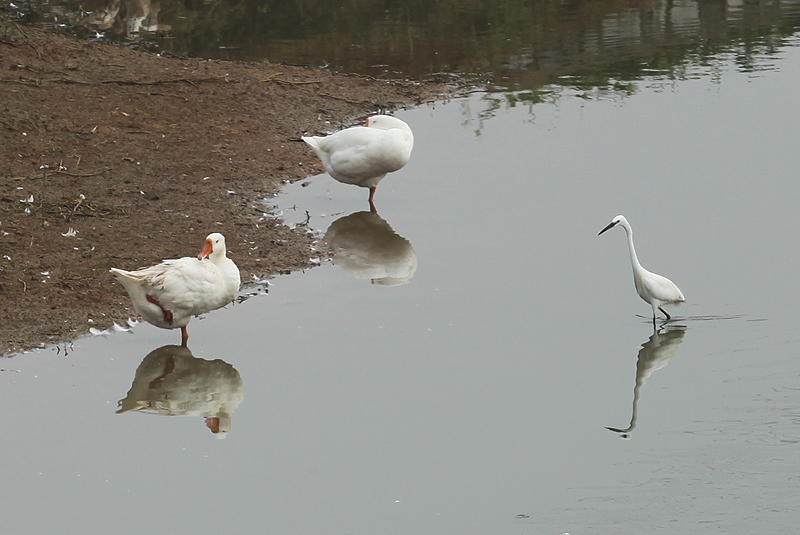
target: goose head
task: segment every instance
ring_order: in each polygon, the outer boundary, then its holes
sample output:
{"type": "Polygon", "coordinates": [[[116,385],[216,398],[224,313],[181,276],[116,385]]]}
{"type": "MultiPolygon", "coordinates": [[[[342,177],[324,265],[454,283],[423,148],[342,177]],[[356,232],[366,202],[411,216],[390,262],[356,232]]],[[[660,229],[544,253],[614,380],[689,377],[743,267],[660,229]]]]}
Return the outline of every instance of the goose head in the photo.
{"type": "Polygon", "coordinates": [[[365,126],[383,130],[400,129],[405,130],[410,132],[410,127],[403,121],[392,116],[386,115],[377,115],[366,118],[365,126]]]}
{"type": "Polygon", "coordinates": [[[212,233],[207,236],[204,247],[198,257],[199,261],[211,256],[217,257],[226,255],[225,239],[223,235],[219,233],[212,233]]]}

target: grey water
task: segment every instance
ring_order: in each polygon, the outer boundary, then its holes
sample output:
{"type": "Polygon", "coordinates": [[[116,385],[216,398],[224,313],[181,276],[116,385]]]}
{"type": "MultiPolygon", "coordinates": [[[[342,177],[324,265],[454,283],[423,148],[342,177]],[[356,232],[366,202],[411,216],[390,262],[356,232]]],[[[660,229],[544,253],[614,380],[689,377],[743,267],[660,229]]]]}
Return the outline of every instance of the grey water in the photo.
{"type": "Polygon", "coordinates": [[[364,0],[354,1],[306,0],[291,2],[279,0],[53,0],[0,0],[0,15],[18,21],[66,31],[94,40],[165,54],[223,60],[243,60],[310,65],[383,78],[442,79],[458,78],[475,79],[495,88],[530,89],[549,83],[589,86],[640,79],[649,73],[669,71],[687,58],[710,59],[733,42],[740,45],[736,61],[747,66],[757,48],[773,47],[800,27],[800,11],[797,0],[777,2],[733,0],[668,1],[634,0],[626,2],[537,0],[467,1],[364,0]]]}
{"type": "Polygon", "coordinates": [[[172,347],[179,334],[144,325],[0,361],[0,404],[4,409],[5,432],[0,435],[3,529],[9,533],[261,532],[330,534],[419,533],[791,533],[800,519],[800,338],[796,326],[799,211],[796,87],[800,84],[800,39],[791,33],[743,58],[742,47],[680,61],[678,68],[589,89],[556,83],[531,91],[481,93],[396,113],[415,130],[415,147],[410,164],[381,181],[376,194],[377,215],[368,213],[367,191],[319,175],[291,185],[265,208],[320,238],[308,256],[320,259],[320,268],[271,279],[268,292],[191,321],[188,351],[172,347]],[[677,282],[688,300],[654,333],[646,304],[635,294],[623,230],[598,233],[618,213],[629,219],[642,265],[677,282]]]}

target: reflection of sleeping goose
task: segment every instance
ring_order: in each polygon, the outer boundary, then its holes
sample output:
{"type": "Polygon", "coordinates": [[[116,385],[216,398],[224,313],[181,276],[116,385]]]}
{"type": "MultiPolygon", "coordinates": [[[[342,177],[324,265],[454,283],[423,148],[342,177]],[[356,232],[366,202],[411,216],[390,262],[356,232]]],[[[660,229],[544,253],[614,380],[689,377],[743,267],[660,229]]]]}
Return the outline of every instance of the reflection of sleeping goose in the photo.
{"type": "Polygon", "coordinates": [[[341,182],[370,188],[369,202],[372,207],[377,184],[387,173],[399,170],[408,163],[413,146],[413,133],[406,123],[396,118],[385,115],[376,115],[367,119],[365,126],[352,127],[324,137],[318,136],[303,137],[302,139],[313,148],[328,173],[335,179],[341,182]]]}
{"type": "Polygon", "coordinates": [[[334,263],[347,271],[353,272],[358,279],[371,279],[373,284],[393,286],[406,283],[415,273],[417,266],[417,257],[409,241],[396,233],[387,222],[376,213],[363,211],[354,213],[339,219],[331,224],[321,242],[330,252],[334,263]]]}
{"type": "Polygon", "coordinates": [[[197,258],[189,257],[173,260],[166,260],[154,266],[133,271],[126,271],[114,268],[110,270],[130,295],[134,308],[146,321],[158,327],[167,329],[180,328],[182,332],[182,344],[186,345],[188,338],[186,327],[192,317],[220,308],[233,300],[240,286],[240,273],[234,262],[226,257],[225,239],[220,233],[212,233],[206,239],[205,246],[197,258]]]}
{"type": "Polygon", "coordinates": [[[231,417],[233,410],[243,401],[243,384],[238,371],[229,364],[221,360],[208,361],[194,357],[188,347],[169,345],[154,350],[146,356],[138,367],[131,387],[126,397],[118,402],[119,408],[118,413],[137,411],[161,415],[204,416],[208,428],[219,438],[224,438],[231,429],[231,417]]]}
{"type": "Polygon", "coordinates": [[[685,334],[685,328],[672,328],[661,332],[655,331],[648,341],[643,344],[638,354],[636,373],[636,381],[634,391],[632,418],[628,428],[622,429],[607,427],[607,429],[619,433],[622,438],[628,438],[635,427],[638,416],[638,404],[641,387],[645,384],[645,380],[654,372],[666,366],[669,360],[676,355],[685,334]]]}

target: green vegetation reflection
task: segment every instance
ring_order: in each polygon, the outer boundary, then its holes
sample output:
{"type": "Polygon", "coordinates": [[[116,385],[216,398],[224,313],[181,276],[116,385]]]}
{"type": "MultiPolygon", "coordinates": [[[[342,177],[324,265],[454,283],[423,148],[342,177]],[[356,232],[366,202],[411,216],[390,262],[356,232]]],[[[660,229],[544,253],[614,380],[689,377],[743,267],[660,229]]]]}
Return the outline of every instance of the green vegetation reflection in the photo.
{"type": "Polygon", "coordinates": [[[23,3],[0,0],[6,17],[83,32],[86,36],[165,53],[217,59],[238,59],[312,65],[378,77],[427,79],[454,75],[486,84],[491,91],[533,91],[513,98],[528,102],[541,88],[554,84],[575,88],[585,98],[598,89],[629,95],[636,91],[634,82],[655,76],[680,80],[696,65],[712,65],[720,55],[732,55],[739,68],[750,71],[768,68],[769,59],[800,27],[800,0],[778,3],[713,0],[685,1],[621,0],[437,0],[225,0],[29,0],[23,3]]]}

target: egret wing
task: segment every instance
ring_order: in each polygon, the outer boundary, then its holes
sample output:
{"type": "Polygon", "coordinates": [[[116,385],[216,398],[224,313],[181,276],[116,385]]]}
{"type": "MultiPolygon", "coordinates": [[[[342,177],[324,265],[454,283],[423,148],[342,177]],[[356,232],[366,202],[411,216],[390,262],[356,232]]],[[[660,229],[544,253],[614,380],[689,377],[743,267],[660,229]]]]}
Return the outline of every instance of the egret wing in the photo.
{"type": "Polygon", "coordinates": [[[670,280],[658,274],[650,273],[642,282],[649,294],[661,301],[665,303],[680,303],[686,301],[680,289],[670,280]]]}

